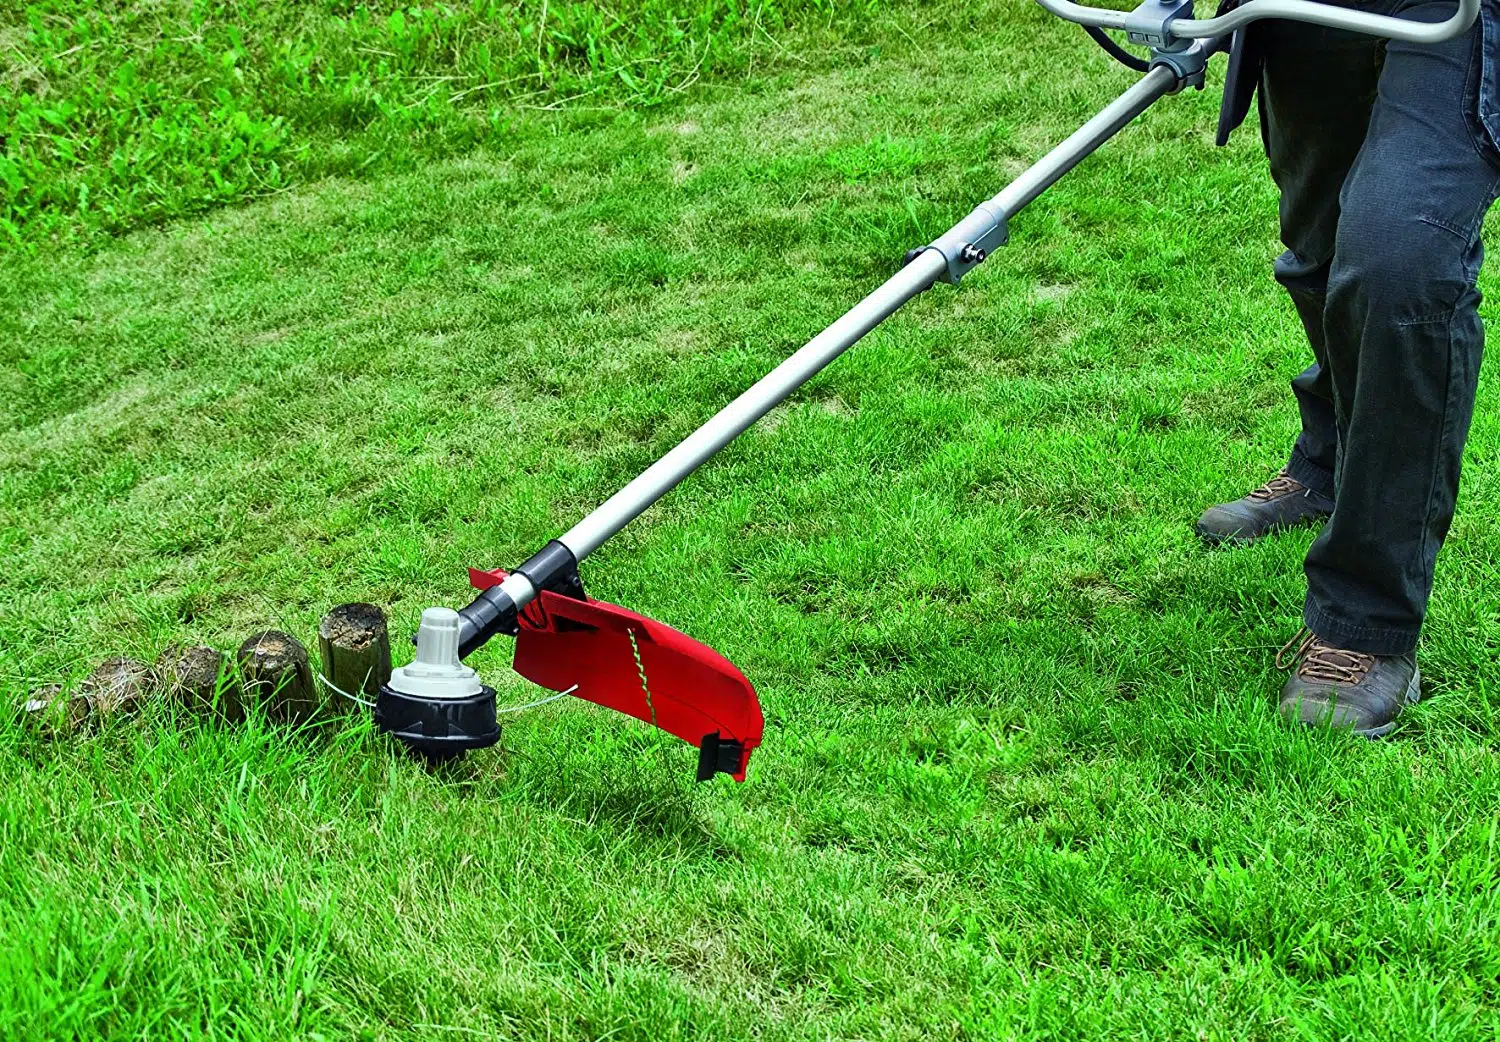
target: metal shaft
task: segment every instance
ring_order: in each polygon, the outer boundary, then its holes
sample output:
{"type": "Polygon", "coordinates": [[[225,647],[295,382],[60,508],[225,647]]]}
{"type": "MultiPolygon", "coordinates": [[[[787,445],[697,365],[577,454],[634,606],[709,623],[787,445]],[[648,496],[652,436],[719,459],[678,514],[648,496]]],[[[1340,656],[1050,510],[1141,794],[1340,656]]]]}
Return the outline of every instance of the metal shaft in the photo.
{"type": "Polygon", "coordinates": [[[992,205],[1004,212],[1007,217],[1013,216],[1158,100],[1177,86],[1176,74],[1169,68],[1159,66],[1152,69],[1117,99],[1094,116],[1020,175],[993,198],[992,205]]]}
{"type": "MultiPolygon", "coordinates": [[[[947,267],[943,255],[935,250],[924,251],[867,297],[729,404],[669,452],[559,538],[581,561],[727,444],[916,295],[931,287],[947,267]]],[[[1014,215],[1162,96],[1177,87],[1176,74],[1158,66],[1013,181],[987,204],[1007,218],[1014,215]]],[[[507,593],[530,600],[530,584],[517,583],[507,593]]]]}

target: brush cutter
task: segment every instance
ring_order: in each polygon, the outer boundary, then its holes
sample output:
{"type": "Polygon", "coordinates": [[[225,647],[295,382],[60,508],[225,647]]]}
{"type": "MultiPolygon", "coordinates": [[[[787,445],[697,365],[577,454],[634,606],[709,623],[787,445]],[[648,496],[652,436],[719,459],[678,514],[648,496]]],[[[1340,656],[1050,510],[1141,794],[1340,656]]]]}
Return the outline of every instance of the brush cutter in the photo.
{"type": "Polygon", "coordinates": [[[1207,59],[1219,50],[1231,53],[1218,140],[1244,116],[1255,77],[1245,66],[1245,28],[1260,18],[1291,20],[1418,43],[1435,43],[1465,33],[1478,14],[1480,0],[1461,0],[1445,21],[1428,23],[1305,0],[1229,0],[1213,18],[1194,19],[1192,0],[1146,0],[1131,12],[1094,8],[1063,0],[1036,0],[1047,11],[1083,26],[1111,55],[1142,74],[1138,81],[998,193],[933,242],[908,252],[899,271],[569,530],[512,570],[470,570],[470,582],[480,593],[462,609],[430,608],[422,613],[413,662],[393,671],[374,708],[377,723],[427,757],[440,759],[497,741],[495,695],[461,659],[499,633],[515,637],[514,670],[542,687],[571,694],[647,722],[698,747],[700,781],[722,772],[743,781],[750,754],[762,740],[763,719],[754,689],[740,671],[716,651],[661,623],[585,594],[577,565],[677,484],[912,298],[941,282],[956,284],[1007,240],[1007,221],[1158,100],[1190,86],[1201,90],[1207,59]],[[1147,48],[1147,57],[1136,57],[1104,32],[1124,31],[1128,43],[1147,48]]]}

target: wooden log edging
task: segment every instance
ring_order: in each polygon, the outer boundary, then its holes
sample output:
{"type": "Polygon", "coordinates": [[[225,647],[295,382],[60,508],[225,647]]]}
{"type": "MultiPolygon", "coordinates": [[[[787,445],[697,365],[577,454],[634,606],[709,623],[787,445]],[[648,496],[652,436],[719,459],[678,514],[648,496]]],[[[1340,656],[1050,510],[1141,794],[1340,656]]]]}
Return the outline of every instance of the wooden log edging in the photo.
{"type": "Polygon", "coordinates": [[[102,661],[80,685],[80,694],[88,700],[92,713],[104,717],[115,715],[126,715],[138,712],[152,695],[156,686],[152,668],[141,661],[125,656],[115,656],[102,661]]]}
{"type": "Polygon", "coordinates": [[[352,711],[359,708],[359,701],[373,702],[379,693],[380,686],[388,681],[391,673],[391,654],[386,616],[377,605],[357,602],[336,606],[325,615],[319,627],[319,651],[323,675],[329,689],[324,700],[334,711],[352,711]]]}
{"type": "Polygon", "coordinates": [[[63,685],[54,683],[33,690],[23,705],[23,719],[26,724],[51,737],[61,737],[79,733],[88,726],[92,708],[88,699],[80,694],[68,694],[63,685]]]}
{"type": "Polygon", "coordinates": [[[292,635],[271,628],[251,634],[231,656],[209,645],[169,644],[151,665],[126,655],[106,658],[77,684],[52,683],[31,687],[12,709],[23,725],[53,738],[80,735],[111,717],[135,714],[150,702],[176,707],[198,717],[242,722],[250,705],[258,707],[270,720],[301,724],[327,711],[349,712],[360,703],[372,704],[392,673],[388,622],[382,607],[362,601],[336,605],[322,619],[317,631],[322,677],[316,675],[306,647],[292,635]]]}
{"type": "Polygon", "coordinates": [[[245,705],[259,705],[269,718],[280,722],[303,723],[313,718],[319,710],[319,693],[314,684],[306,648],[293,637],[281,631],[267,630],[252,635],[242,643],[235,656],[245,705]]]}
{"type": "Polygon", "coordinates": [[[202,645],[172,645],[163,651],[154,668],[166,699],[197,715],[214,717],[233,723],[244,719],[243,708],[236,686],[223,677],[225,655],[217,649],[202,645]]]}

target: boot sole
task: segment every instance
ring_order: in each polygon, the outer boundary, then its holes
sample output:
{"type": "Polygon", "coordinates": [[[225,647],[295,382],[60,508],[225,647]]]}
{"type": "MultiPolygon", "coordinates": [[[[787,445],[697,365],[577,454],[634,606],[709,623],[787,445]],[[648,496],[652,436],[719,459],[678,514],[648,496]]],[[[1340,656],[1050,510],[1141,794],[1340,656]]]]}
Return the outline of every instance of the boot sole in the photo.
{"type": "Polygon", "coordinates": [[[1196,523],[1193,530],[1202,543],[1210,547],[1242,547],[1251,545],[1265,538],[1299,528],[1315,526],[1325,521],[1329,515],[1321,514],[1291,523],[1275,524],[1257,533],[1244,531],[1224,532],[1206,528],[1196,523]]]}
{"type": "Polygon", "coordinates": [[[1403,697],[1402,709],[1387,723],[1371,728],[1353,730],[1352,734],[1369,739],[1382,738],[1395,729],[1405,707],[1419,702],[1421,697],[1420,684],[1420,670],[1418,666],[1414,671],[1403,697]]]}
{"type": "Polygon", "coordinates": [[[1227,533],[1207,529],[1199,525],[1195,525],[1195,533],[1202,543],[1210,547],[1229,546],[1248,546],[1266,536],[1273,534],[1274,530],[1269,530],[1259,534],[1247,534],[1239,532],[1227,533]]]}

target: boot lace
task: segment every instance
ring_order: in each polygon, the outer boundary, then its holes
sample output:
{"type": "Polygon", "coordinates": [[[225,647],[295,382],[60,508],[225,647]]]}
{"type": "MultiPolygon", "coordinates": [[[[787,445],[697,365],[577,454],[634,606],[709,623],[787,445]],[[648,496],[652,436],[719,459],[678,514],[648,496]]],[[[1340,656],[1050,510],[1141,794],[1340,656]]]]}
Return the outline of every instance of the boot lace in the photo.
{"type": "Polygon", "coordinates": [[[1269,501],[1292,494],[1306,491],[1306,487],[1291,477],[1283,470],[1262,486],[1250,492],[1246,498],[1250,500],[1262,502],[1269,501]]]}
{"type": "Polygon", "coordinates": [[[1276,654],[1275,663],[1278,669],[1291,669],[1295,663],[1297,676],[1307,680],[1344,685],[1356,685],[1364,679],[1375,665],[1376,656],[1337,648],[1304,627],[1276,654]]]}

